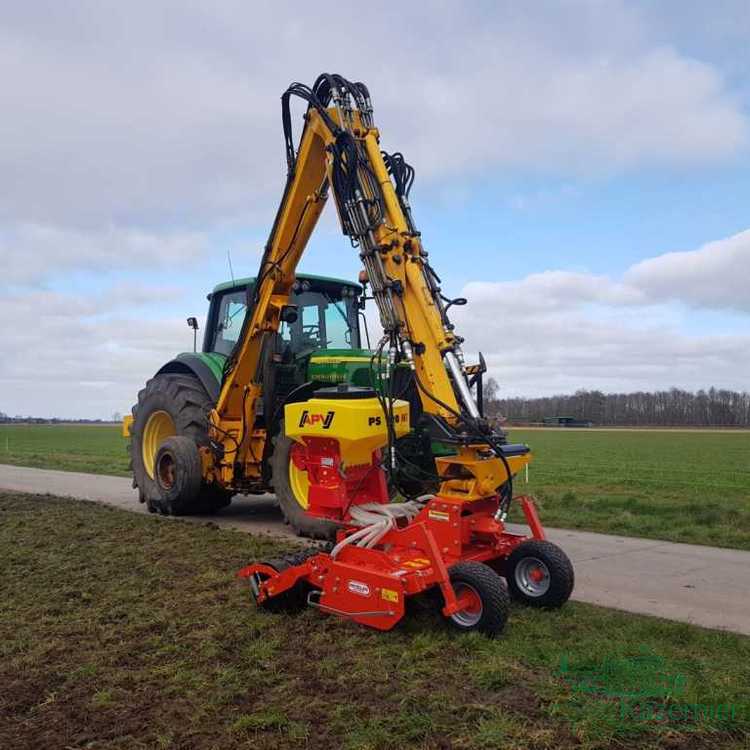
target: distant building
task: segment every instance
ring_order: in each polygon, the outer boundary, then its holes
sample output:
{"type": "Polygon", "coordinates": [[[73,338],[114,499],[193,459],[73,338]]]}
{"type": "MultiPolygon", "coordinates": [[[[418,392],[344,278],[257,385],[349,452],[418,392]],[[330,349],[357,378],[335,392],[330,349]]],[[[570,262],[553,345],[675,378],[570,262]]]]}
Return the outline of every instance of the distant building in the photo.
{"type": "Polygon", "coordinates": [[[543,422],[544,426],[557,427],[592,427],[593,423],[591,421],[581,420],[572,417],[558,416],[553,417],[544,417],[543,422]]]}

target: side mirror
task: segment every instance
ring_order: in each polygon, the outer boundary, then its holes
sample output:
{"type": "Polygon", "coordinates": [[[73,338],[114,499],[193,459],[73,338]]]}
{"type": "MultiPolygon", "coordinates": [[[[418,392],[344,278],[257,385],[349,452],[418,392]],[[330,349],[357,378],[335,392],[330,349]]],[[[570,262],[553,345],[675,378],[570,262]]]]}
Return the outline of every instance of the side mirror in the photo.
{"type": "Polygon", "coordinates": [[[293,324],[297,321],[299,316],[298,311],[298,305],[289,304],[282,307],[280,317],[282,322],[289,324],[293,324]]]}
{"type": "Polygon", "coordinates": [[[194,352],[198,351],[197,350],[197,339],[198,323],[196,317],[188,317],[187,322],[188,326],[193,330],[194,334],[194,352]]]}

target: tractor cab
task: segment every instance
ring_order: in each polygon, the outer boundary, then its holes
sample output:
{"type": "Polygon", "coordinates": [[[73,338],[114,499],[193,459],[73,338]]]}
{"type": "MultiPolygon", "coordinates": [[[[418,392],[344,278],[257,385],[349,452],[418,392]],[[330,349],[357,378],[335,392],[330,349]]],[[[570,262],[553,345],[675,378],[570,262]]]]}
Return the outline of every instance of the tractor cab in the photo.
{"type": "MultiPolygon", "coordinates": [[[[359,302],[364,289],[356,283],[335,278],[298,274],[288,303],[296,313],[283,322],[278,332],[265,342],[260,364],[263,387],[262,409],[259,415],[266,429],[274,429],[284,403],[291,393],[304,384],[310,384],[310,388],[345,382],[369,386],[371,379],[370,368],[371,352],[361,349],[360,320],[364,320],[359,302]]],[[[254,277],[219,284],[208,296],[210,303],[206,321],[202,353],[196,355],[221,370],[241,337],[243,325],[253,299],[254,277]]]]}
{"type": "MultiPolygon", "coordinates": [[[[282,360],[305,358],[320,350],[360,350],[360,315],[359,300],[363,290],[359,285],[344,280],[299,274],[288,303],[297,307],[296,321],[282,323],[279,333],[278,352],[282,360]]],[[[203,347],[205,353],[229,356],[238,341],[252,295],[255,278],[248,278],[218,285],[208,297],[211,302],[207,318],[203,347]]]]}

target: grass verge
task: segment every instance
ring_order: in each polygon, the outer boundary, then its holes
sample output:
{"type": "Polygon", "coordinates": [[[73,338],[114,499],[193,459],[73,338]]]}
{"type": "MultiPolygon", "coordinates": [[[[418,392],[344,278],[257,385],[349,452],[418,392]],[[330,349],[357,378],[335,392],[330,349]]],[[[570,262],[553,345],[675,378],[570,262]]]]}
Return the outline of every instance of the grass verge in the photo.
{"type": "Polygon", "coordinates": [[[514,607],[506,634],[496,641],[453,634],[434,611],[417,606],[393,632],[382,634],[309,610],[295,617],[257,612],[233,572],[249,561],[280,552],[281,542],[200,525],[159,520],[82,502],[0,493],[0,568],[4,573],[0,610],[0,747],[17,748],[305,748],[478,750],[482,748],[742,748],[750,738],[750,638],[573,603],[554,613],[514,607]],[[686,706],[731,706],[732,716],[700,714],[684,716],[686,706]],[[663,687],[653,699],[641,691],[645,683],[663,687]],[[672,706],[682,707],[682,718],[668,715],[672,706]]]}

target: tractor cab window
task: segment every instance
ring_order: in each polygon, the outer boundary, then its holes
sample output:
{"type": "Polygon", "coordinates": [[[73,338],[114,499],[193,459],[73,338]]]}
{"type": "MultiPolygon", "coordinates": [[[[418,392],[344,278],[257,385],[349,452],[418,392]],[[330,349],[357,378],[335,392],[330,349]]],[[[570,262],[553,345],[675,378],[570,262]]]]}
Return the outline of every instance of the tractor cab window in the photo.
{"type": "MultiPolygon", "coordinates": [[[[336,292],[303,290],[292,294],[289,302],[298,306],[298,319],[293,323],[282,323],[279,333],[288,352],[292,355],[307,354],[318,349],[351,349],[360,347],[357,300],[354,290],[347,287],[337,287],[336,292]]],[[[205,351],[217,352],[228,356],[239,339],[247,310],[247,298],[245,290],[232,290],[216,296],[213,300],[205,351]]]]}
{"type": "Polygon", "coordinates": [[[317,349],[350,349],[359,347],[358,311],[355,302],[356,298],[352,296],[341,297],[320,291],[303,291],[291,297],[290,302],[298,306],[298,320],[291,324],[284,323],[280,331],[282,338],[288,345],[294,354],[307,353],[317,349]]]}
{"type": "Polygon", "coordinates": [[[223,294],[220,299],[212,333],[210,351],[217,352],[228,356],[239,339],[246,313],[246,295],[244,289],[223,294]]]}

